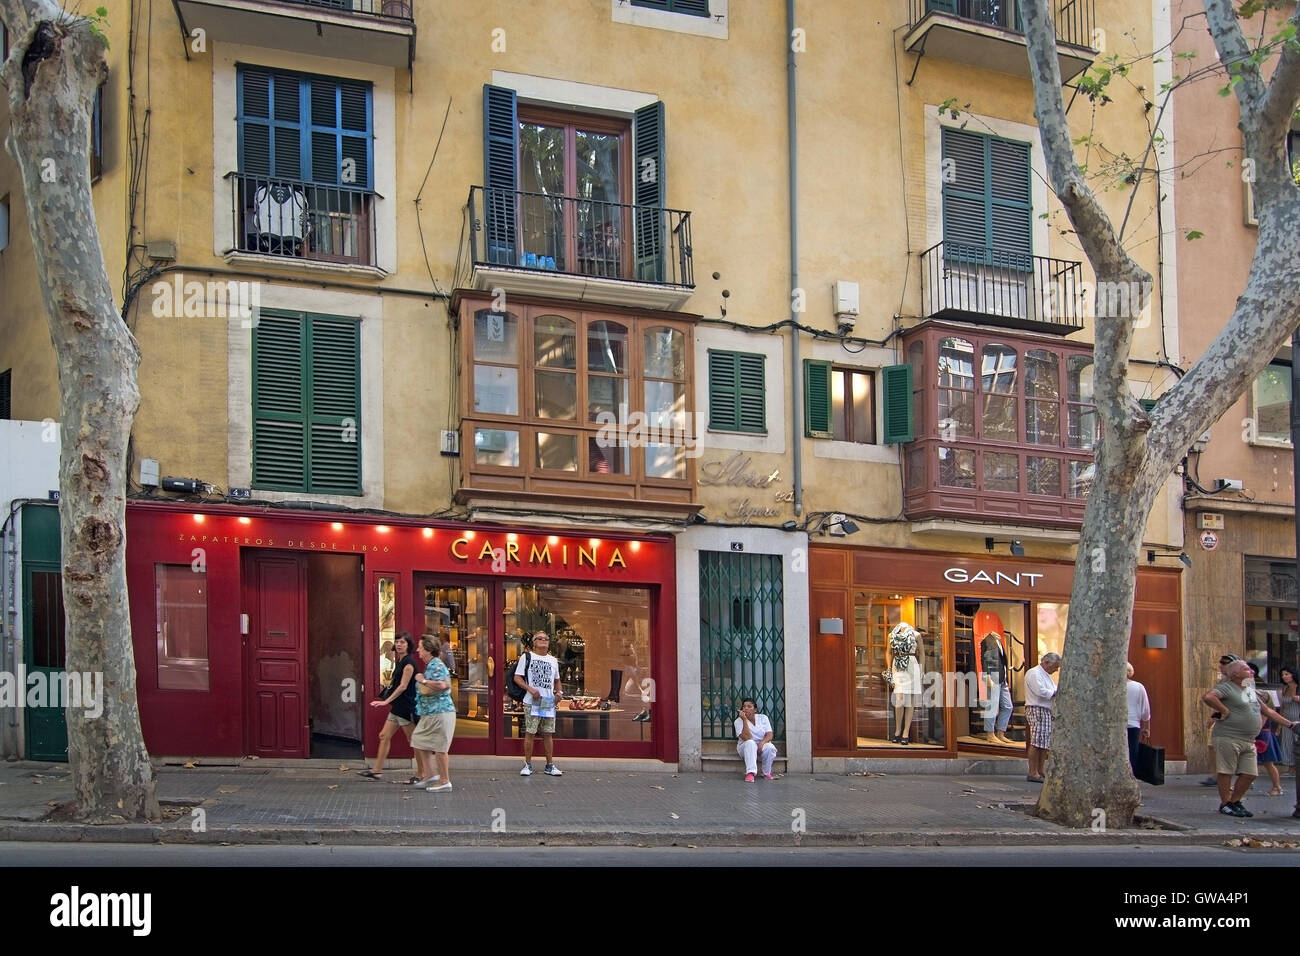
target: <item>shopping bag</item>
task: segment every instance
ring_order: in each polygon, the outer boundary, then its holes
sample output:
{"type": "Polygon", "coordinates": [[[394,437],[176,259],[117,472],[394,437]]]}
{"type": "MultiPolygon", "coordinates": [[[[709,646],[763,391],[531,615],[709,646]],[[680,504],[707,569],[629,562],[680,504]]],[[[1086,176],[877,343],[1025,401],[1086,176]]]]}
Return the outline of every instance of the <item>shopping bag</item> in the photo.
{"type": "Polygon", "coordinates": [[[1137,751],[1136,770],[1135,774],[1138,779],[1153,785],[1163,785],[1165,776],[1165,760],[1164,749],[1152,746],[1139,742],[1137,751]]]}

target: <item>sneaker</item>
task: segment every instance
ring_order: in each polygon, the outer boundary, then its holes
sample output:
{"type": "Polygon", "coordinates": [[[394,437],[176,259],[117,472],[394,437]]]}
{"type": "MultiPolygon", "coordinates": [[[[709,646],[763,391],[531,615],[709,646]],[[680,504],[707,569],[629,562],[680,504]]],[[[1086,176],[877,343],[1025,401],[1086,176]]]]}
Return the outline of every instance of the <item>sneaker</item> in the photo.
{"type": "Polygon", "coordinates": [[[1244,817],[1245,813],[1239,811],[1237,804],[1230,803],[1220,804],[1219,811],[1222,814],[1237,817],[1244,817]]]}
{"type": "Polygon", "coordinates": [[[1211,787],[1217,786],[1217,779],[1212,776],[1204,779],[1199,782],[1200,786],[1211,787]]]}
{"type": "Polygon", "coordinates": [[[436,783],[440,780],[440,776],[436,775],[416,781],[413,786],[420,788],[427,788],[436,783]]]}
{"type": "Polygon", "coordinates": [[[563,775],[563,773],[558,767],[553,764],[549,764],[544,767],[544,772],[546,775],[558,777],[563,775]]]}
{"type": "Polygon", "coordinates": [[[747,773],[744,780],[748,783],[753,783],[755,780],[755,774],[751,773],[747,773]]]}
{"type": "Polygon", "coordinates": [[[1245,817],[1254,817],[1253,813],[1245,808],[1241,801],[1237,801],[1231,805],[1235,807],[1238,816],[1245,817]]]}
{"type": "Polygon", "coordinates": [[[451,791],[453,787],[451,782],[447,782],[437,786],[430,786],[426,788],[429,792],[438,792],[451,791]]]}
{"type": "Polygon", "coordinates": [[[765,780],[772,781],[774,778],[771,773],[764,773],[763,776],[765,780]]]}
{"type": "Polygon", "coordinates": [[[520,772],[520,776],[530,776],[533,772],[530,765],[524,765],[520,772]]]}

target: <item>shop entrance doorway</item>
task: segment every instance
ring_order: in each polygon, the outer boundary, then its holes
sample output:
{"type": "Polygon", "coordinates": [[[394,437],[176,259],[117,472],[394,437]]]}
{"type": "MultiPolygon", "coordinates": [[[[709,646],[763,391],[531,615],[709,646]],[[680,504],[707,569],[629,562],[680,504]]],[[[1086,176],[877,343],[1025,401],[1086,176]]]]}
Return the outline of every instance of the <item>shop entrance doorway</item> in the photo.
{"type": "Polygon", "coordinates": [[[957,742],[960,747],[991,747],[1008,755],[1022,751],[1028,738],[1024,710],[1024,671],[1030,666],[1027,642],[1029,616],[1027,603],[958,596],[954,600],[954,638],[956,674],[964,678],[964,687],[977,689],[957,712],[957,742]]]}

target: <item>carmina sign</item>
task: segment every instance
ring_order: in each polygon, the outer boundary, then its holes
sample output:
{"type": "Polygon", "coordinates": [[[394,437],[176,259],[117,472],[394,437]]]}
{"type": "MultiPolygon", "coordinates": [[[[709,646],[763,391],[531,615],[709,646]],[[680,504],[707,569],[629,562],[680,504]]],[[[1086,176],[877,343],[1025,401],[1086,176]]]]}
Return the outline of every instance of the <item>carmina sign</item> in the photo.
{"type": "Polygon", "coordinates": [[[1017,572],[1010,574],[1000,571],[996,571],[991,574],[983,569],[972,572],[962,568],[950,568],[944,571],[944,576],[948,581],[956,583],[987,583],[992,585],[1007,584],[1016,587],[1026,586],[1032,590],[1036,585],[1036,581],[1044,577],[1043,573],[1017,572]],[[1022,581],[1026,581],[1028,585],[1022,585],[1022,581]]]}
{"type": "MultiPolygon", "coordinates": [[[[533,566],[547,566],[570,567],[571,557],[575,567],[589,566],[596,569],[602,565],[606,568],[620,567],[626,568],[627,564],[620,548],[615,544],[607,556],[599,554],[601,544],[592,542],[588,548],[578,543],[571,551],[569,543],[547,544],[531,543],[526,563],[533,566]]],[[[486,537],[477,553],[477,561],[492,561],[494,571],[504,571],[509,562],[522,563],[520,542],[507,540],[501,547],[494,546],[486,537]]],[[[473,555],[473,548],[469,539],[461,537],[450,543],[450,554],[457,560],[468,562],[473,555]]]]}

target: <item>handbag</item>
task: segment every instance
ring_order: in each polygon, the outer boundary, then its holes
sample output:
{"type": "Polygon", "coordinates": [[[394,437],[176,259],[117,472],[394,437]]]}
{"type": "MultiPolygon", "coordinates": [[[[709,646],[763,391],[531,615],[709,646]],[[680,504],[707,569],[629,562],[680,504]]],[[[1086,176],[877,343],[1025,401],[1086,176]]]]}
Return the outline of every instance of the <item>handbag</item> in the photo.
{"type": "Polygon", "coordinates": [[[1261,737],[1257,737],[1254,741],[1255,750],[1257,755],[1262,756],[1268,751],[1268,744],[1267,740],[1261,737]]]}
{"type": "Polygon", "coordinates": [[[1155,747],[1139,742],[1137,752],[1135,775],[1138,779],[1153,785],[1163,785],[1165,781],[1165,755],[1164,748],[1155,747]]]}

